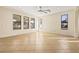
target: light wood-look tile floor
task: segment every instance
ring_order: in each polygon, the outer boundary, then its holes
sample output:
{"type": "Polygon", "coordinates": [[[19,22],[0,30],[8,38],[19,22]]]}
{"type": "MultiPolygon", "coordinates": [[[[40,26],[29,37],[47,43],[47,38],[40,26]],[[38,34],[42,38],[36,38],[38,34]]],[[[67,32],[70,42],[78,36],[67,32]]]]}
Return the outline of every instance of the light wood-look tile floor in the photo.
{"type": "Polygon", "coordinates": [[[67,53],[67,52],[74,53],[78,53],[79,51],[79,38],[76,38],[68,36],[60,35],[51,33],[43,32],[37,32],[33,33],[25,34],[13,36],[12,37],[0,38],[0,52],[4,52],[11,53],[9,52],[13,53],[11,52],[15,53],[13,52],[18,53],[34,53],[32,52],[36,53],[34,52],[39,53],[37,52],[41,53],[39,52],[44,53],[64,53],[62,52],[67,53]]]}

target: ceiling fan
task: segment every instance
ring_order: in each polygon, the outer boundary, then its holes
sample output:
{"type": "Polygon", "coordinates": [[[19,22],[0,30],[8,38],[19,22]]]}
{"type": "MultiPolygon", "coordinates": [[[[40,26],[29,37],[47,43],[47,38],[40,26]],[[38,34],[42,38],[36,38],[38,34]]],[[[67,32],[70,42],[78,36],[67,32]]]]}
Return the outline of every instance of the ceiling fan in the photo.
{"type": "Polygon", "coordinates": [[[39,6],[39,8],[38,12],[48,13],[52,11],[50,9],[44,10],[43,11],[42,6],[39,6]]]}

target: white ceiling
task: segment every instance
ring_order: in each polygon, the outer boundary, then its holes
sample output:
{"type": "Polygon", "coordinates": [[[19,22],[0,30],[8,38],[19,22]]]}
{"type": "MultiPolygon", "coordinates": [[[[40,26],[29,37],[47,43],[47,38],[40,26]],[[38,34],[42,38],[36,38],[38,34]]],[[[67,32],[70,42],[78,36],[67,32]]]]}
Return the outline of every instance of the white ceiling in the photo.
{"type": "MultiPolygon", "coordinates": [[[[36,10],[39,10],[39,6],[8,6],[6,7],[10,8],[23,11],[24,12],[32,14],[36,16],[42,16],[47,15],[47,14],[39,12],[36,10]]],[[[75,6],[43,6],[42,5],[43,9],[50,9],[51,11],[51,13],[47,13],[50,14],[57,13],[58,12],[70,10],[76,8],[75,6]]]]}

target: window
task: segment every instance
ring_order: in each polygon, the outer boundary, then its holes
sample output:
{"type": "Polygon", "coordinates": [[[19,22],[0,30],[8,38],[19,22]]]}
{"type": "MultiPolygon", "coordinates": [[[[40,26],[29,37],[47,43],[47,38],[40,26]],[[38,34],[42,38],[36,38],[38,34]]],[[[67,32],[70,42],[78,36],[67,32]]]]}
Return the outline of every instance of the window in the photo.
{"type": "Polygon", "coordinates": [[[31,18],[30,25],[31,25],[31,29],[34,29],[35,27],[35,18],[31,18]]]}
{"type": "Polygon", "coordinates": [[[25,16],[23,18],[23,28],[25,29],[29,29],[29,17],[25,16]]]}
{"type": "Polygon", "coordinates": [[[66,30],[68,29],[68,14],[65,14],[61,16],[61,29],[66,30]]]}
{"type": "Polygon", "coordinates": [[[19,15],[13,14],[13,30],[17,30],[21,29],[21,15],[19,15]]]}

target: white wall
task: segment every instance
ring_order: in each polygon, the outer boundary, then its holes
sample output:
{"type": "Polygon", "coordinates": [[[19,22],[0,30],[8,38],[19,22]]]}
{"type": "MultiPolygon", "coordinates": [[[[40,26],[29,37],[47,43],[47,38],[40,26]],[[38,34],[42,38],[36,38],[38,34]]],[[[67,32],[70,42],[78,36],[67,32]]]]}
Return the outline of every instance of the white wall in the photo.
{"type": "MultiPolygon", "coordinates": [[[[2,7],[0,7],[0,38],[3,37],[11,36],[16,35],[27,33],[31,32],[35,32],[38,31],[38,21],[39,18],[27,13],[24,13],[20,11],[15,10],[2,7]],[[36,23],[35,21],[36,25],[35,27],[36,27],[33,31],[32,29],[26,30],[21,29],[23,30],[13,30],[13,26],[12,22],[13,18],[12,20],[12,14],[17,14],[23,16],[27,16],[31,18],[31,17],[35,17],[36,19],[36,23]]],[[[72,35],[73,36],[75,32],[76,28],[75,22],[76,24],[75,19],[76,18],[75,15],[76,17],[75,13],[76,15],[75,10],[68,10],[70,11],[66,11],[57,13],[54,14],[41,17],[43,21],[42,28],[40,28],[39,27],[40,31],[47,32],[57,33],[59,34],[72,35]],[[61,15],[63,15],[64,14],[68,14],[68,27],[69,25],[68,30],[61,30],[61,15]]]]}
{"type": "Polygon", "coordinates": [[[73,9],[75,10],[71,10],[57,13],[50,15],[44,16],[42,17],[43,21],[43,26],[42,29],[43,27],[42,31],[40,28],[41,31],[46,32],[56,33],[59,34],[70,35],[74,36],[75,30],[75,13],[76,15],[75,11],[77,10],[73,9]],[[68,14],[68,30],[61,30],[61,15],[63,15],[64,14],[68,14]]]}
{"type": "MultiPolygon", "coordinates": [[[[15,10],[2,7],[0,7],[0,38],[3,37],[11,36],[16,35],[22,34],[26,33],[33,32],[37,31],[38,27],[37,29],[38,24],[37,26],[38,21],[37,23],[38,18],[34,16],[27,13],[25,13],[15,10]],[[35,29],[31,29],[27,30],[29,29],[24,30],[26,29],[17,30],[13,30],[13,25],[12,20],[13,22],[12,16],[13,18],[12,14],[17,14],[23,16],[21,17],[26,16],[27,16],[31,18],[32,17],[33,17],[37,20],[35,22],[36,24],[35,29]]],[[[23,18],[22,19],[23,21],[23,18]]],[[[23,22],[22,21],[22,23],[23,23],[23,22]]]]}

